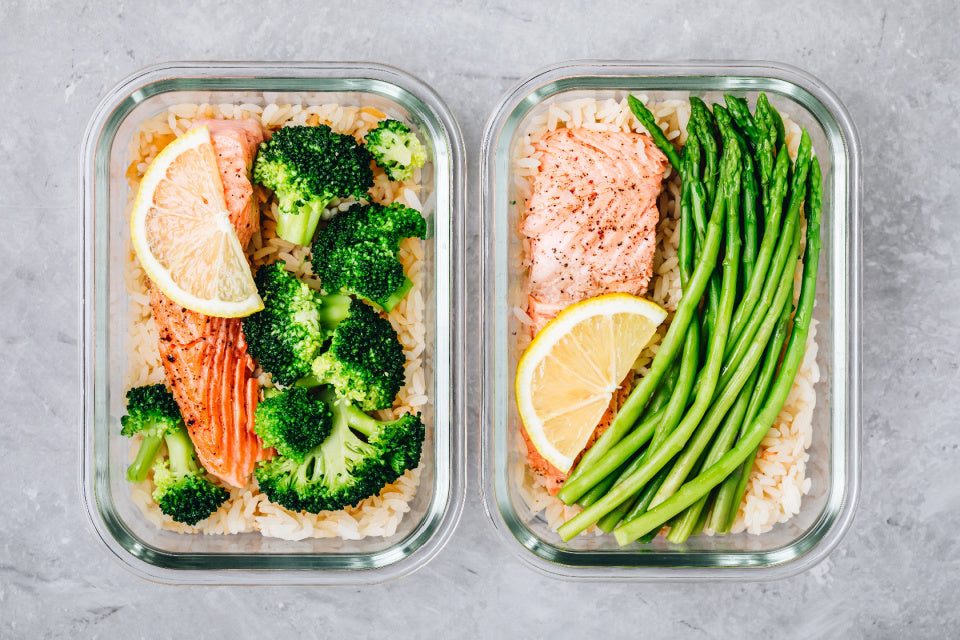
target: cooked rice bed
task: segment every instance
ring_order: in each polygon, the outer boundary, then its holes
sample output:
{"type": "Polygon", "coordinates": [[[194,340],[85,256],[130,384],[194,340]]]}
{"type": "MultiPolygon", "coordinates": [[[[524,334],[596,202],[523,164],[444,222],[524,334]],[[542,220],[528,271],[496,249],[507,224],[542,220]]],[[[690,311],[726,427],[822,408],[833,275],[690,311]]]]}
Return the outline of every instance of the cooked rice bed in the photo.
{"type": "MultiPolygon", "coordinates": [[[[152,498],[152,478],[130,487],[132,500],[149,521],[163,529],[184,533],[231,534],[258,531],[264,536],[295,540],[335,537],[350,540],[393,535],[417,493],[422,467],[407,472],[376,495],[341,511],[312,514],[292,512],[268,501],[252,476],[244,488],[227,487],[231,496],[217,511],[194,527],[178,523],[162,513],[152,498]]],[[[336,131],[361,138],[386,115],[373,107],[330,104],[315,106],[283,105],[181,104],[143,121],[134,133],[129,147],[127,220],[143,174],[161,149],[201,118],[254,119],[273,131],[285,125],[326,124],[336,131]]],[[[424,242],[413,237],[403,240],[398,258],[415,286],[387,317],[397,332],[406,357],[405,380],[392,409],[380,412],[381,419],[394,419],[407,412],[425,412],[430,403],[422,359],[425,348],[424,242]]],[[[151,317],[146,278],[126,237],[125,246],[124,280],[129,299],[127,315],[127,369],[123,377],[124,388],[166,381],[157,346],[158,331],[151,317]]],[[[252,238],[247,252],[255,267],[280,260],[313,288],[321,287],[307,259],[310,250],[275,237],[277,202],[267,190],[255,185],[255,194],[260,206],[261,228],[252,238]]],[[[415,170],[411,181],[391,182],[378,166],[374,172],[374,185],[370,192],[372,201],[383,204],[398,202],[423,212],[420,196],[421,169],[415,170]]],[[[268,374],[258,372],[261,386],[273,386],[268,374]]],[[[138,440],[132,440],[129,454],[132,461],[139,444],[138,440]]],[[[354,200],[343,200],[337,206],[341,211],[349,207],[354,200]]],[[[424,449],[430,446],[430,424],[424,449]]]]}
{"type": "MultiPolygon", "coordinates": [[[[805,355],[792,389],[780,414],[763,441],[731,533],[763,534],[799,513],[802,496],[810,492],[812,481],[805,475],[812,439],[812,422],[816,401],[815,386],[821,376],[817,362],[817,322],[813,320],[808,338],[805,355]]],[[[625,100],[583,98],[548,105],[545,112],[533,117],[525,130],[517,139],[511,152],[513,172],[510,201],[515,203],[515,219],[519,222],[525,214],[526,202],[532,192],[532,178],[539,169],[539,155],[532,146],[547,133],[559,127],[586,127],[594,130],[647,132],[630,110],[625,100]]],[[[680,180],[668,167],[664,188],[658,202],[661,218],[657,228],[653,275],[646,296],[668,310],[668,317],[633,367],[639,375],[645,374],[672,319],[681,295],[678,257],[680,180]]],[[[526,445],[519,431],[519,415],[511,408],[515,464],[509,477],[526,510],[527,522],[541,516],[552,531],[581,511],[579,506],[568,506],[550,494],[526,463],[526,445]]],[[[530,251],[528,241],[515,227],[512,241],[518,246],[520,258],[517,270],[525,274],[509,293],[513,312],[519,323],[515,336],[514,354],[517,359],[530,342],[529,328],[533,322],[525,312],[527,296],[526,257],[530,251]]],[[[668,139],[685,143],[690,110],[687,100],[668,100],[651,104],[644,95],[637,95],[651,110],[668,139]]],[[[802,130],[798,125],[784,117],[785,139],[791,157],[795,158],[802,130]]],[[[802,264],[797,264],[795,297],[799,295],[802,264]]],[[[587,530],[602,534],[598,528],[587,530]]]]}

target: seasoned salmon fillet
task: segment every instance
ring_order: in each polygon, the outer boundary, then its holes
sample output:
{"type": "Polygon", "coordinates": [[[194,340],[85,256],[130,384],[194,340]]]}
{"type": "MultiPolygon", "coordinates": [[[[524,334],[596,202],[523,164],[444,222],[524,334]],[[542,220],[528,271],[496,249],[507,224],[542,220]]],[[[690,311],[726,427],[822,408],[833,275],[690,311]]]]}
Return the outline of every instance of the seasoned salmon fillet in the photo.
{"type": "Polygon", "coordinates": [[[540,168],[533,180],[533,190],[520,231],[529,238],[529,313],[538,331],[563,308],[581,300],[612,292],[643,294],[652,275],[656,228],[659,216],[656,202],[668,161],[648,136],[636,133],[595,131],[581,128],[559,128],[546,135],[533,146],[540,159],[540,168]]]}
{"type": "MultiPolygon", "coordinates": [[[[171,300],[155,287],[150,288],[151,315],[159,330],[159,351],[169,381],[201,463],[205,470],[232,486],[244,486],[257,461],[270,455],[272,450],[265,450],[254,431],[254,413],[259,397],[258,382],[253,376],[255,366],[243,338],[241,320],[234,318],[215,318],[188,310],[171,300]]],[[[259,123],[249,121],[201,120],[194,127],[209,126],[230,219],[244,248],[260,224],[249,173],[258,145],[265,137],[259,123]]]]}
{"type": "MultiPolygon", "coordinates": [[[[583,128],[559,128],[544,135],[533,147],[540,160],[539,172],[533,177],[533,189],[520,230],[529,240],[529,292],[527,312],[534,323],[533,332],[538,332],[563,309],[574,303],[606,293],[621,292],[642,296],[652,275],[659,213],[657,201],[667,164],[667,159],[648,136],[636,133],[596,131],[583,128]]],[[[525,430],[521,429],[528,451],[528,464],[550,492],[555,495],[568,476],[544,459],[531,444],[525,430]]],[[[586,452],[610,425],[618,409],[630,391],[632,372],[622,384],[585,446],[586,452]]]]}
{"type": "Polygon", "coordinates": [[[258,403],[259,391],[257,380],[252,375],[255,367],[243,337],[241,320],[233,318],[215,318],[184,309],[153,286],[150,293],[152,314],[159,331],[159,351],[169,381],[201,463],[205,470],[231,485],[239,487],[244,486],[257,461],[269,456],[254,431],[254,412],[258,403]]]}

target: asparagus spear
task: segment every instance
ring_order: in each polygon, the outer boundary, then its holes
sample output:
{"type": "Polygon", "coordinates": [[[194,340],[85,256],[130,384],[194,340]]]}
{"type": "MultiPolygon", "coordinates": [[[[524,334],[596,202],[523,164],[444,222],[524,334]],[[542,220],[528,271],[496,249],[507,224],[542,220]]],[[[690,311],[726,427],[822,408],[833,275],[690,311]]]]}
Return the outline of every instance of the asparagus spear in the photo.
{"type": "Polygon", "coordinates": [[[782,117],[770,103],[768,98],[764,92],[759,94],[755,111],[765,122],[765,131],[768,139],[773,147],[777,148],[783,145],[785,137],[785,132],[782,117]]]}
{"type": "MultiPolygon", "coordinates": [[[[723,424],[706,455],[704,466],[708,467],[717,461],[733,444],[742,425],[757,375],[755,370],[741,391],[736,401],[724,419],[723,424]]],[[[677,525],[671,525],[671,531],[668,540],[675,543],[682,543],[692,534],[694,529],[701,519],[701,514],[706,506],[709,498],[709,493],[682,512],[678,518],[677,525]]],[[[714,510],[718,503],[714,500],[714,510]]]]}
{"type": "MultiPolygon", "coordinates": [[[[664,465],[643,489],[638,495],[636,503],[629,509],[623,519],[628,522],[647,510],[650,506],[650,503],[659,490],[670,471],[670,465],[664,465]]],[[[651,531],[650,539],[646,540],[638,540],[641,542],[648,542],[657,536],[657,531],[651,531]]],[[[602,529],[609,533],[617,523],[614,523],[610,529],[602,529]]],[[[606,524],[609,526],[609,519],[606,524]]]]}
{"type": "MultiPolygon", "coordinates": [[[[794,232],[797,223],[788,216],[778,252],[764,286],[764,294],[758,307],[765,315],[754,316],[755,324],[751,325],[749,333],[752,342],[743,344],[734,362],[726,362],[718,388],[723,389],[695,435],[675,463],[671,472],[652,501],[653,506],[663,501],[681,485],[722,421],[725,426],[716,439],[721,444],[715,444],[708,459],[712,463],[728,448],[737,431],[756,379],[752,373],[771,332],[775,329],[780,310],[785,304],[792,290],[793,272],[788,256],[796,255],[799,239],[794,232]],[[734,401],[743,406],[735,426],[728,415],[724,420],[724,415],[734,401]],[[735,372],[746,386],[739,388],[730,384],[735,372]],[[743,355],[749,347],[755,355],[742,363],[743,355]],[[748,381],[744,376],[749,375],[748,381]]],[[[689,508],[689,513],[679,520],[680,527],[673,535],[674,540],[685,539],[699,518],[705,499],[689,508]]],[[[794,199],[798,196],[802,202],[804,182],[795,185],[794,199]]],[[[791,212],[799,216],[799,203],[795,211],[791,206],[791,212]]],[[[804,163],[802,155],[797,164],[804,163]]]]}
{"type": "MultiPolygon", "coordinates": [[[[805,195],[806,179],[810,160],[811,142],[805,131],[802,136],[794,173],[790,202],[777,248],[770,268],[771,272],[780,272],[786,263],[793,235],[793,230],[799,226],[800,209],[805,195]]],[[[727,376],[736,365],[749,347],[769,305],[777,279],[768,277],[759,288],[760,292],[748,315],[738,315],[744,325],[738,334],[733,337],[734,345],[728,351],[721,376],[727,376]]],[[[746,296],[739,307],[747,307],[750,303],[746,296]]]]}
{"type": "MultiPolygon", "coordinates": [[[[691,114],[688,130],[692,127],[692,132],[701,145],[705,166],[702,181],[704,197],[704,207],[693,207],[693,219],[698,231],[698,239],[703,237],[705,226],[705,211],[713,206],[717,196],[717,164],[719,156],[717,138],[717,126],[715,117],[701,99],[693,97],[691,101],[691,114]]],[[[703,339],[709,339],[715,321],[720,295],[721,283],[719,274],[713,272],[707,290],[707,298],[703,311],[703,339]]],[[[698,258],[698,251],[694,258],[698,258]]]]}
{"type": "MultiPolygon", "coordinates": [[[[715,431],[745,385],[758,363],[780,316],[781,310],[788,301],[793,291],[794,270],[789,260],[788,265],[779,275],[774,299],[749,350],[721,391],[698,427],[693,439],[689,442],[652,503],[655,506],[674,493],[688,477],[694,464],[710,441],[715,431]]],[[[799,233],[791,231],[790,255],[796,258],[800,239],[799,233]]]]}
{"type": "Polygon", "coordinates": [[[748,320],[760,295],[766,274],[766,270],[773,256],[774,249],[780,236],[781,216],[783,209],[782,204],[787,192],[790,159],[786,148],[782,148],[778,155],[772,178],[772,185],[769,196],[765,198],[764,232],[753,272],[740,304],[735,313],[731,328],[731,337],[734,341],[741,333],[744,325],[748,320]]]}
{"type": "MultiPolygon", "coordinates": [[[[626,471],[631,463],[630,459],[621,465],[616,471],[605,478],[592,487],[584,496],[576,503],[583,507],[588,507],[602,497],[616,482],[626,471]]],[[[639,454],[634,458],[639,459],[639,454]]]]}
{"type": "Polygon", "coordinates": [[[725,103],[733,121],[743,134],[748,138],[751,147],[755,153],[759,146],[762,136],[761,130],[750,113],[747,101],[743,98],[730,95],[724,95],[725,103]]]}
{"type": "Polygon", "coordinates": [[[707,208],[713,207],[717,193],[718,171],[717,172],[719,153],[715,133],[714,115],[710,111],[705,103],[700,98],[690,97],[691,109],[691,122],[702,147],[705,164],[703,179],[707,200],[707,208]]]}
{"type": "MultiPolygon", "coordinates": [[[[729,448],[742,420],[756,378],[755,365],[761,354],[762,346],[776,322],[777,307],[784,306],[792,288],[792,268],[782,280],[777,272],[782,260],[777,260],[768,279],[776,283],[779,279],[782,284],[776,290],[777,298],[773,313],[766,320],[762,334],[755,336],[759,345],[753,349],[755,354],[741,369],[742,373],[754,370],[746,384],[739,392],[738,403],[727,418],[721,431],[709,453],[708,462],[712,463],[729,448]]],[[[727,388],[733,371],[728,369],[728,375],[721,379],[720,388],[725,390],[718,399],[718,406],[713,407],[691,443],[687,444],[686,448],[652,501],[653,506],[668,497],[690,472],[690,466],[696,459],[709,441],[737,391],[736,387],[727,388]]],[[[708,500],[706,496],[689,508],[683,517],[678,517],[671,529],[671,541],[681,541],[705,520],[707,513],[701,513],[708,500]]],[[[784,236],[790,239],[793,234],[790,224],[786,227],[784,236]]],[[[786,241],[780,244],[792,248],[795,256],[796,247],[793,242],[786,241]]],[[[636,516],[637,510],[633,510],[627,520],[636,516]]],[[[753,185],[744,181],[748,189],[753,185]]],[[[761,307],[767,306],[765,297],[761,307]]],[[[750,265],[748,260],[745,264],[749,270],[750,265]]],[[[797,186],[801,192],[804,185],[797,186]]]]}
{"type": "Polygon", "coordinates": [[[716,462],[682,487],[667,500],[629,523],[623,524],[614,531],[618,543],[624,545],[657,528],[681,511],[704,496],[747,459],[760,443],[779,413],[789,393],[804,355],[814,302],[820,250],[820,227],[822,178],[819,163],[812,159],[809,177],[809,211],[806,248],[800,297],[792,331],[779,373],[761,410],[735,446],[716,462]]]}
{"type": "MultiPolygon", "coordinates": [[[[665,154],[669,162],[681,173],[683,184],[692,184],[695,180],[699,182],[699,168],[701,152],[705,156],[706,166],[704,179],[705,207],[694,209],[694,222],[697,227],[697,241],[694,256],[698,255],[704,243],[707,223],[704,211],[711,206],[715,195],[718,151],[714,133],[713,116],[702,101],[696,98],[691,99],[692,109],[691,119],[688,123],[688,137],[684,152],[690,149],[693,154],[687,163],[678,154],[656,123],[653,115],[641,102],[630,94],[628,104],[632,112],[644,126],[659,149],[665,154]]],[[[710,277],[707,311],[711,324],[715,308],[718,303],[720,283],[716,277],[710,277]]]]}
{"type": "MultiPolygon", "coordinates": [[[[744,153],[742,157],[743,162],[741,196],[741,207],[743,215],[743,250],[742,255],[743,267],[742,271],[743,285],[743,291],[746,292],[747,286],[751,279],[757,256],[757,240],[758,236],[757,221],[757,205],[759,190],[752,154],[744,153]]],[[[746,143],[743,137],[737,134],[742,149],[746,149],[746,143]]]]}
{"type": "MultiPolygon", "coordinates": [[[[691,535],[696,535],[695,531],[699,522],[700,513],[702,509],[706,504],[709,498],[709,494],[704,496],[701,500],[687,508],[672,519],[669,524],[670,530],[667,536],[667,540],[672,543],[682,543],[691,535]]],[[[706,455],[705,453],[696,464],[695,473],[699,473],[704,467],[706,455]]]]}
{"type": "MultiPolygon", "coordinates": [[[[784,342],[788,332],[789,321],[793,311],[792,303],[783,306],[780,318],[765,352],[757,380],[750,400],[739,436],[742,436],[743,431],[755,418],[764,400],[779,363],[784,342]]],[[[726,533],[736,517],[756,455],[756,450],[747,460],[726,479],[718,491],[709,527],[719,533],[726,533]]]]}
{"type": "MultiPolygon", "coordinates": [[[[781,207],[778,203],[772,218],[766,226],[764,237],[752,274],[750,287],[738,305],[732,320],[721,378],[720,389],[727,384],[733,371],[750,345],[750,341],[765,317],[765,310],[771,302],[791,244],[792,230],[796,228],[799,208],[790,208],[781,232],[779,225],[781,207]]],[[[777,165],[777,178],[783,180],[772,200],[781,202],[786,192],[786,181],[789,157],[785,148],[781,152],[777,165]]],[[[801,141],[801,152],[798,156],[798,166],[804,157],[803,152],[809,150],[809,139],[806,148],[801,141]]],[[[698,390],[700,380],[694,390],[698,390]]]]}
{"type": "Polygon", "coordinates": [[[669,142],[663,132],[657,124],[654,116],[646,107],[643,103],[632,95],[628,95],[628,105],[635,116],[644,126],[650,134],[655,144],[664,154],[669,162],[675,169],[679,171],[681,166],[680,156],[671,142],[669,142]]]}

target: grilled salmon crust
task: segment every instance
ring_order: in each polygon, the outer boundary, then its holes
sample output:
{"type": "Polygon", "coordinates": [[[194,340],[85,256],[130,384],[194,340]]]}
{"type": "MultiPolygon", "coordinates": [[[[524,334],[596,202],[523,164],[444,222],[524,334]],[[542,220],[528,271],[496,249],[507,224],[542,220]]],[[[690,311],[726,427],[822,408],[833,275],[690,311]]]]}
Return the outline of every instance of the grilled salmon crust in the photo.
{"type": "Polygon", "coordinates": [[[243,337],[241,320],[233,318],[215,318],[190,311],[175,303],[154,287],[151,291],[151,307],[159,332],[159,350],[167,376],[201,463],[206,470],[230,485],[240,487],[244,486],[257,461],[270,456],[272,450],[264,449],[254,430],[254,414],[259,398],[259,386],[253,375],[255,366],[243,337]]]}

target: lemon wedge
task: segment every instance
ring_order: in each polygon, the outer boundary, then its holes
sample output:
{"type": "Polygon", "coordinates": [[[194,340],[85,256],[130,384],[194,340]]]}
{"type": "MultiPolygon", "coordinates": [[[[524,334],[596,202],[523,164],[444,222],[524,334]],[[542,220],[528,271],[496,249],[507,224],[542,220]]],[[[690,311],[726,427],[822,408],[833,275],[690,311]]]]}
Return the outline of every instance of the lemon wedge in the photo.
{"type": "Polygon", "coordinates": [[[610,403],[613,396],[638,357],[667,315],[666,311],[649,300],[623,293],[612,293],[589,299],[567,307],[538,333],[519,361],[516,374],[515,393],[520,416],[532,444],[543,457],[563,473],[569,472],[610,403]]]}
{"type": "Polygon", "coordinates": [[[131,217],[131,237],[134,250],[147,275],[162,292],[182,306],[205,315],[223,317],[240,317],[249,315],[263,308],[245,255],[229,216],[216,158],[208,127],[198,127],[175,139],[159,153],[148,169],[141,183],[131,217]]]}

